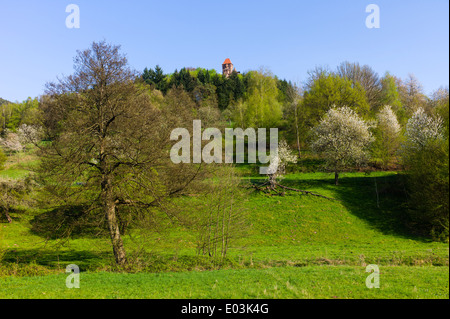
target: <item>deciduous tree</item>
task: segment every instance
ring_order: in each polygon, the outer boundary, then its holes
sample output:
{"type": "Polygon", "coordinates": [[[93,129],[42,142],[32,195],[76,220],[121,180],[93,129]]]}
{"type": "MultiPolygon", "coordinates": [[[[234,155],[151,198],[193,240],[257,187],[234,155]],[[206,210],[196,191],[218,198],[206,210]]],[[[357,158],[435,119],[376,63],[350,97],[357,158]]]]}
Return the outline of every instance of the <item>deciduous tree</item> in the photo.
{"type": "Polygon", "coordinates": [[[358,116],[355,111],[347,107],[333,108],[328,111],[317,126],[312,129],[312,142],[311,146],[313,151],[319,154],[322,154],[325,160],[327,169],[335,173],[335,184],[338,185],[339,173],[351,167],[363,165],[369,157],[368,148],[373,139],[372,135],[369,129],[371,126],[358,116]]]}
{"type": "Polygon", "coordinates": [[[382,89],[382,84],[380,80],[379,76],[370,66],[366,65],[361,66],[359,63],[342,62],[337,69],[337,73],[342,77],[350,80],[354,83],[359,83],[363,87],[368,102],[370,106],[372,111],[376,112],[381,105],[382,89]]]}
{"type": "MultiPolygon", "coordinates": [[[[200,177],[202,165],[176,165],[171,162],[169,155],[171,129],[178,127],[189,127],[188,122],[192,127],[192,103],[177,96],[176,91],[168,96],[163,105],[155,105],[148,93],[148,89],[135,84],[136,75],[128,66],[127,60],[119,51],[120,47],[101,42],[92,44],[91,48],[78,53],[75,59],[74,74],[47,85],[46,98],[42,106],[43,116],[43,125],[48,131],[46,135],[53,139],[42,150],[43,161],[40,171],[40,179],[57,204],[68,206],[83,206],[100,219],[104,218],[108,227],[116,263],[123,266],[126,262],[126,253],[118,220],[130,214],[136,222],[160,209],[164,200],[171,196],[183,194],[200,177]]],[[[173,219],[172,212],[168,216],[173,219]]]]}
{"type": "Polygon", "coordinates": [[[386,105],[377,115],[377,126],[375,130],[375,134],[374,151],[375,156],[381,159],[385,168],[387,167],[392,158],[396,153],[400,145],[400,139],[401,127],[394,112],[390,106],[386,105]]]}
{"type": "Polygon", "coordinates": [[[303,117],[301,121],[303,125],[310,129],[318,124],[321,118],[333,107],[341,107],[345,106],[352,109],[361,115],[368,115],[369,111],[369,105],[366,98],[364,90],[359,83],[353,84],[351,80],[332,73],[319,73],[319,75],[315,74],[315,78],[309,82],[311,82],[304,92],[303,103],[301,104],[303,117]]]}
{"type": "Polygon", "coordinates": [[[411,225],[416,232],[429,235],[436,239],[448,241],[449,235],[449,151],[448,128],[444,129],[442,119],[438,117],[433,117],[425,113],[423,109],[419,108],[408,122],[406,130],[406,138],[401,153],[406,172],[406,185],[408,200],[407,204],[411,225]]]}

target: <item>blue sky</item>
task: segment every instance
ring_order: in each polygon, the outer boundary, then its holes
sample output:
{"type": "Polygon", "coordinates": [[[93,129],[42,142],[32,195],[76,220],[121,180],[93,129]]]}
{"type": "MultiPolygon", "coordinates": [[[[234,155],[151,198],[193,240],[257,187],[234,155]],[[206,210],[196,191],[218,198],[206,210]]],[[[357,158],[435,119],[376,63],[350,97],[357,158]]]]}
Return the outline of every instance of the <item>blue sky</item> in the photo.
{"type": "Polygon", "coordinates": [[[307,79],[307,71],[317,66],[328,66],[333,69],[345,60],[369,65],[382,76],[387,71],[404,79],[411,72],[419,78],[427,94],[449,83],[449,2],[445,0],[418,1],[336,0],[303,1],[295,0],[220,0],[111,1],[99,0],[42,0],[0,0],[0,97],[14,101],[42,95],[46,82],[53,81],[59,76],[72,74],[75,51],[87,48],[94,41],[104,40],[116,44],[121,44],[123,52],[127,54],[131,66],[139,71],[158,64],[168,73],[183,67],[203,67],[220,71],[224,59],[229,57],[240,72],[265,67],[281,78],[301,83],[307,79]],[[366,29],[366,6],[373,3],[380,7],[380,29],[366,29]],[[72,3],[80,7],[80,29],[68,29],[65,24],[67,14],[64,9],[72,3]]]}

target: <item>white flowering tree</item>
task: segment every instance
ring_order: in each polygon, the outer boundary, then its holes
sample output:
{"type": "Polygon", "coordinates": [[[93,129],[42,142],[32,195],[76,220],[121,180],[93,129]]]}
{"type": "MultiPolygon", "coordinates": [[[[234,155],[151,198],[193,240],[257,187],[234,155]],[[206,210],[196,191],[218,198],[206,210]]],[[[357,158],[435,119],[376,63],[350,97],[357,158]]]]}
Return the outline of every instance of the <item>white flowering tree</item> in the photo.
{"type": "Polygon", "coordinates": [[[325,160],[325,165],[327,169],[335,173],[335,184],[338,185],[339,173],[351,167],[363,165],[369,157],[368,148],[374,139],[370,130],[371,125],[359,117],[353,110],[348,107],[342,107],[338,108],[334,107],[328,111],[317,126],[312,129],[312,142],[311,147],[314,152],[323,156],[325,160]]]}
{"type": "Polygon", "coordinates": [[[396,153],[400,145],[401,127],[399,123],[396,115],[390,106],[387,105],[376,115],[377,119],[377,126],[375,130],[375,134],[376,140],[374,144],[374,155],[382,160],[384,167],[387,167],[392,158],[396,153]]]}
{"type": "Polygon", "coordinates": [[[39,142],[41,140],[42,136],[42,130],[39,126],[35,125],[33,125],[21,124],[17,130],[17,135],[20,142],[24,147],[25,149],[25,145],[30,144],[35,144],[39,142]]]}
{"type": "Polygon", "coordinates": [[[270,185],[275,189],[277,182],[284,178],[286,172],[286,166],[290,163],[297,163],[297,155],[293,154],[291,149],[285,140],[282,140],[278,146],[278,151],[276,155],[272,160],[269,166],[268,171],[272,173],[268,175],[270,185]]]}
{"type": "Polygon", "coordinates": [[[23,150],[23,146],[21,142],[18,134],[13,132],[9,130],[6,130],[5,136],[4,138],[0,138],[0,145],[8,152],[12,155],[12,153],[17,153],[23,150]]]}
{"type": "Polygon", "coordinates": [[[280,182],[284,177],[286,173],[286,168],[289,163],[297,163],[298,157],[299,156],[295,155],[285,140],[282,140],[278,145],[278,150],[276,155],[271,158],[270,164],[268,168],[268,180],[261,185],[253,185],[254,188],[270,193],[275,192],[276,195],[284,195],[286,190],[293,191],[324,198],[334,200],[333,198],[330,198],[310,191],[298,189],[290,187],[280,184],[280,182]]]}
{"type": "Polygon", "coordinates": [[[442,118],[438,117],[432,117],[426,114],[423,108],[418,108],[413,115],[408,121],[407,126],[406,124],[405,141],[402,147],[402,152],[411,152],[423,150],[429,143],[435,141],[443,139],[443,122],[442,118]]]}

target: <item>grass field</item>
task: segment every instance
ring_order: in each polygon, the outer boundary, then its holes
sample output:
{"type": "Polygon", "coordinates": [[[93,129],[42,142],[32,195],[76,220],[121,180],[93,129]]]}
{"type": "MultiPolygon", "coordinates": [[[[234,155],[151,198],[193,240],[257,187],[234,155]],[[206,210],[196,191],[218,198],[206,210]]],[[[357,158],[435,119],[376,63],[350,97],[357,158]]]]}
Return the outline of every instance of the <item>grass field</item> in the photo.
{"type": "Polygon", "coordinates": [[[155,273],[121,274],[104,272],[94,273],[82,273],[80,279],[80,289],[67,289],[65,285],[66,275],[61,274],[44,276],[0,279],[1,287],[0,298],[111,298],[192,299],[241,299],[245,298],[258,299],[286,298],[293,299],[314,298],[329,299],[368,298],[379,299],[396,298],[448,298],[448,270],[443,267],[391,266],[380,268],[380,289],[368,289],[365,285],[367,274],[362,267],[339,266],[309,266],[305,267],[281,267],[262,269],[252,269],[180,272],[176,273],[155,273]]]}
{"type": "MultiPolygon", "coordinates": [[[[116,271],[108,238],[80,235],[66,241],[50,240],[33,228],[40,216],[49,212],[37,209],[18,210],[12,214],[13,224],[0,223],[0,298],[449,298],[449,244],[432,241],[414,234],[404,227],[404,214],[401,195],[394,191],[399,178],[396,172],[374,172],[369,175],[357,172],[342,174],[340,186],[333,185],[333,175],[324,173],[301,173],[288,175],[283,181],[285,185],[313,191],[337,199],[331,200],[290,192],[282,196],[269,196],[263,193],[253,193],[245,203],[249,216],[250,227],[246,236],[234,242],[226,262],[219,267],[207,257],[196,256],[195,239],[190,231],[181,227],[171,227],[163,233],[149,233],[145,237],[125,236],[125,245],[130,257],[135,259],[137,266],[128,273],[116,271]],[[64,269],[68,264],[77,264],[81,270],[81,289],[66,289],[64,269]],[[380,269],[380,289],[368,289],[364,283],[368,275],[365,271],[368,264],[377,264],[380,269]],[[143,248],[146,253],[137,255],[138,248],[143,248]]],[[[27,174],[26,165],[11,164],[0,177],[21,178],[27,174]]],[[[256,181],[257,176],[247,176],[244,180],[256,181]]]]}

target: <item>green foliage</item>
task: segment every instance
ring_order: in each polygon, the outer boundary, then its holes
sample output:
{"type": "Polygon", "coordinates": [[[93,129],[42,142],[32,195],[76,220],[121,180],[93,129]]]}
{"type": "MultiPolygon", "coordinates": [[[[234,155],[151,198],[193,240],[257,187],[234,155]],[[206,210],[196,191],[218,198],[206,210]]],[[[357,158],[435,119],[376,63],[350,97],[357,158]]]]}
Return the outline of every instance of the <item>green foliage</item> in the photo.
{"type": "Polygon", "coordinates": [[[246,90],[244,81],[244,77],[236,72],[233,72],[228,78],[221,75],[214,70],[209,70],[201,68],[194,69],[190,68],[183,68],[179,71],[176,69],[174,73],[167,75],[163,75],[162,70],[157,66],[154,70],[145,68],[142,77],[145,82],[154,86],[166,95],[169,90],[175,88],[181,88],[190,94],[191,99],[199,105],[204,99],[214,100],[220,109],[224,110],[233,102],[243,97],[246,90]]]}
{"type": "Polygon", "coordinates": [[[400,96],[401,103],[404,109],[403,111],[407,117],[411,116],[417,109],[422,108],[427,109],[428,97],[424,94],[424,90],[422,85],[416,77],[412,74],[408,74],[407,78],[404,81],[397,79],[397,85],[400,96]]]}
{"type": "Polygon", "coordinates": [[[23,124],[32,125],[36,124],[38,120],[39,114],[39,102],[37,98],[33,99],[29,98],[21,103],[15,103],[5,104],[1,105],[0,112],[1,110],[0,119],[1,121],[0,134],[3,135],[6,128],[12,131],[16,131],[19,126],[23,124]]]}
{"type": "Polygon", "coordinates": [[[196,250],[199,255],[208,255],[214,259],[223,260],[227,255],[229,247],[234,246],[236,241],[244,236],[248,228],[248,214],[243,207],[249,194],[240,187],[241,180],[233,166],[226,166],[217,170],[214,179],[205,182],[208,183],[208,192],[196,199],[189,200],[188,210],[190,210],[196,235],[196,250]]]}
{"type": "Polygon", "coordinates": [[[337,74],[341,77],[350,80],[354,85],[359,84],[363,89],[372,113],[376,113],[381,105],[382,105],[381,96],[382,87],[380,79],[378,75],[370,66],[366,65],[361,66],[358,62],[352,63],[346,61],[340,64],[337,69],[337,74]]]}
{"type": "Polygon", "coordinates": [[[401,124],[405,124],[407,120],[405,109],[402,106],[400,96],[399,89],[397,85],[395,77],[391,75],[387,72],[381,80],[382,89],[381,92],[381,99],[382,105],[390,105],[397,116],[401,124]]]}
{"type": "Polygon", "coordinates": [[[434,94],[437,95],[433,98],[432,103],[433,113],[442,118],[445,130],[445,135],[448,139],[449,133],[449,93],[448,88],[446,89],[440,89],[434,94]]]}
{"type": "Polygon", "coordinates": [[[12,102],[9,102],[9,101],[2,98],[0,98],[0,105],[4,104],[8,104],[12,102]]]}
{"type": "Polygon", "coordinates": [[[367,116],[369,112],[369,105],[366,98],[364,88],[358,83],[353,84],[351,80],[339,76],[335,74],[323,74],[312,81],[311,85],[304,93],[302,108],[303,117],[301,121],[306,127],[310,128],[318,124],[323,115],[334,106],[339,107],[347,106],[362,116],[367,116]]]}
{"type": "MultiPolygon", "coordinates": [[[[59,207],[35,216],[30,222],[31,227],[30,231],[35,234],[47,239],[51,239],[82,238],[86,238],[90,237],[94,238],[98,238],[102,237],[107,238],[108,233],[106,224],[103,220],[99,223],[97,215],[102,213],[98,211],[89,211],[87,207],[79,206],[65,206],[59,207]]],[[[121,227],[121,233],[123,233],[123,227],[121,227]]]]}
{"type": "Polygon", "coordinates": [[[0,149],[0,171],[4,169],[4,166],[7,160],[7,156],[4,153],[2,149],[0,149]]]}
{"type": "Polygon", "coordinates": [[[401,127],[394,112],[390,106],[386,105],[377,115],[377,124],[374,130],[375,141],[372,145],[372,154],[375,159],[381,160],[384,169],[386,169],[396,154],[400,145],[401,137],[401,127]]]}
{"type": "Polygon", "coordinates": [[[142,78],[147,84],[154,85],[155,88],[163,93],[167,93],[168,87],[167,77],[164,73],[162,69],[159,65],[157,65],[154,70],[145,68],[143,72],[142,78]]]}
{"type": "Polygon", "coordinates": [[[449,235],[449,142],[447,138],[446,140],[438,140],[430,143],[425,147],[408,156],[405,163],[407,167],[406,183],[409,196],[408,209],[411,220],[411,226],[418,232],[430,235],[436,240],[448,241],[449,235]]]}
{"type": "Polygon", "coordinates": [[[293,96],[291,92],[294,88],[294,86],[291,81],[288,81],[284,79],[282,80],[278,79],[275,75],[275,77],[277,81],[277,87],[279,91],[279,94],[278,98],[279,102],[285,105],[293,102],[293,96]]]}
{"type": "Polygon", "coordinates": [[[0,180],[0,217],[5,217],[9,223],[13,222],[10,216],[10,212],[14,207],[25,203],[27,197],[32,191],[33,184],[30,178],[28,177],[22,180],[12,180],[4,179],[0,180]]]}
{"type": "Polygon", "coordinates": [[[307,131],[305,125],[301,120],[303,117],[303,111],[301,107],[302,103],[302,93],[300,88],[290,82],[282,81],[278,80],[278,87],[280,91],[280,95],[279,99],[283,106],[283,120],[280,126],[281,136],[292,145],[296,145],[297,150],[299,157],[302,157],[302,149],[306,144],[306,140],[303,138],[307,136],[307,131]]]}
{"type": "MultiPolygon", "coordinates": [[[[125,56],[119,52],[119,47],[101,41],[75,56],[75,71],[72,76],[47,85],[46,94],[51,98],[42,105],[46,110],[46,119],[55,122],[58,129],[51,143],[41,149],[42,163],[39,169],[39,178],[54,206],[84,206],[89,211],[102,211],[94,216],[102,220],[106,216],[116,261],[120,265],[126,264],[126,255],[121,236],[120,220],[132,220],[136,222],[139,216],[145,221],[151,218],[151,214],[161,208],[163,201],[172,196],[181,195],[204,177],[204,173],[210,166],[204,166],[201,171],[193,165],[181,167],[173,164],[167,151],[170,146],[170,137],[173,128],[191,126],[194,108],[187,97],[174,93],[173,100],[168,92],[164,105],[155,105],[150,91],[135,81],[135,75],[129,68],[125,56]],[[72,80],[77,83],[76,92],[73,91],[72,80]],[[60,114],[62,119],[55,118],[54,114],[60,114]]],[[[181,71],[179,76],[186,84],[193,79],[187,70],[181,71]]],[[[175,210],[170,214],[175,215],[180,210],[175,210]]],[[[185,89],[189,91],[190,87],[186,85],[185,89]]]]}
{"type": "Polygon", "coordinates": [[[247,92],[242,100],[237,101],[230,110],[231,112],[231,117],[238,127],[245,128],[251,127],[258,128],[265,128],[278,127],[282,118],[283,113],[282,106],[278,99],[280,94],[277,84],[277,79],[267,72],[261,72],[253,71],[248,73],[247,78],[248,83],[247,92]]]}
{"type": "Polygon", "coordinates": [[[229,107],[232,103],[237,101],[243,97],[248,88],[245,82],[245,78],[241,75],[234,71],[228,78],[224,76],[217,74],[211,78],[213,84],[216,88],[216,92],[218,101],[218,105],[221,110],[224,110],[229,107]]]}

